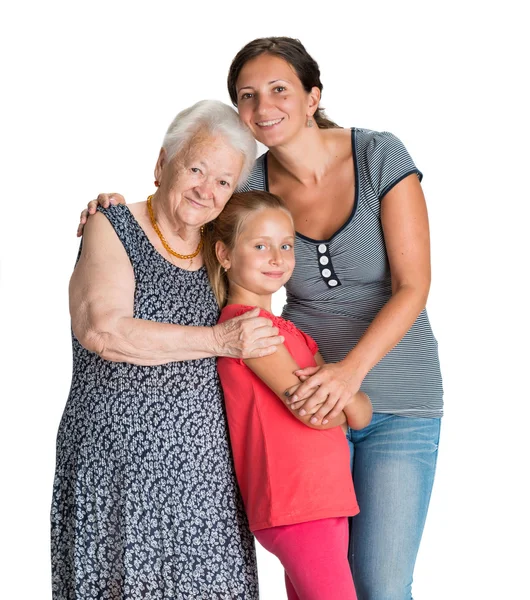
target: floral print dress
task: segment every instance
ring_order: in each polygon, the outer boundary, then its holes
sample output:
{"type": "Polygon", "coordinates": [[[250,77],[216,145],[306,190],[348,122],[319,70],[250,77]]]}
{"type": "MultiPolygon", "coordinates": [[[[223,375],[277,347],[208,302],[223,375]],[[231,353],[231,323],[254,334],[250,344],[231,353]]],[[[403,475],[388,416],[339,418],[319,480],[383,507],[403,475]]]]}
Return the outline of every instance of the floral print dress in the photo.
{"type": "MultiPolygon", "coordinates": [[[[56,469],[51,516],[52,584],[54,600],[193,600],[254,600],[258,598],[257,576],[254,547],[235,479],[215,359],[192,360],[154,366],[142,366],[107,361],[83,348],[73,337],[73,383],[58,432],[56,469]]],[[[126,250],[134,270],[136,282],[134,317],[160,322],[210,327],[216,323],[219,313],[204,267],[197,271],[182,270],[164,259],[154,248],[126,206],[113,206],[99,210],[107,216],[126,250]]]]}

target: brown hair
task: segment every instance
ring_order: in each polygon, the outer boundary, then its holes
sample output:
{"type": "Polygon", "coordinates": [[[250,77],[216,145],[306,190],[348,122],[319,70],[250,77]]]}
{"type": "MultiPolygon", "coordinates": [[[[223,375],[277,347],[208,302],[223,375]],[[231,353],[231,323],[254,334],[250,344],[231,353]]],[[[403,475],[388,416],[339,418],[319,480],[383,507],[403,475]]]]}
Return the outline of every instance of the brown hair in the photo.
{"type": "Polygon", "coordinates": [[[221,308],[225,305],[227,300],[229,283],[227,275],[217,258],[215,246],[218,241],[222,241],[229,250],[233,250],[245,219],[251,213],[265,209],[281,209],[290,214],[284,202],[279,196],[263,191],[250,191],[248,192],[234,193],[220,214],[212,221],[205,226],[203,253],[204,262],[207,269],[210,282],[218,303],[221,308]]]}
{"type": "MultiPolygon", "coordinates": [[[[237,107],[237,94],[236,83],[242,69],[247,62],[263,54],[268,54],[282,58],[294,69],[306,92],[309,93],[313,87],[317,87],[322,93],[323,85],[320,79],[320,71],[317,62],[312,58],[298,39],[287,37],[269,37],[255,39],[244,46],[237,54],[231,64],[227,80],[228,90],[232,103],[237,107]]],[[[313,117],[319,128],[324,129],[341,127],[327,118],[323,108],[318,107],[313,117]]]]}

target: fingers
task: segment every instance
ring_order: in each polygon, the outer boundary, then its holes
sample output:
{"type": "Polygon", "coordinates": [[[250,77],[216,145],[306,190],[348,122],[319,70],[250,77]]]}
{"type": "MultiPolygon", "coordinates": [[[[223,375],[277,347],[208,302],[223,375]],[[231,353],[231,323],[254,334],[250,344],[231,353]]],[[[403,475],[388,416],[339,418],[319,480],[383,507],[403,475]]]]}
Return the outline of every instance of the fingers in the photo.
{"type": "Polygon", "coordinates": [[[96,200],[92,200],[88,205],[89,210],[90,214],[94,214],[96,210],[98,204],[105,208],[109,207],[111,203],[109,194],[99,194],[96,200]],[[91,210],[93,207],[93,211],[91,210]]]}
{"type": "Polygon", "coordinates": [[[218,331],[220,351],[218,355],[224,355],[228,350],[228,355],[244,359],[257,358],[273,354],[279,345],[284,343],[285,338],[279,334],[279,330],[268,317],[259,317],[260,309],[256,307],[244,314],[233,318],[222,324],[222,329],[218,331]]]}
{"type": "Polygon", "coordinates": [[[252,345],[261,348],[261,347],[265,348],[271,345],[281,345],[284,341],[284,336],[279,335],[279,331],[277,327],[265,327],[254,331],[252,345]]]}
{"type": "Polygon", "coordinates": [[[258,358],[262,357],[267,356],[274,353],[277,349],[277,345],[273,345],[266,348],[262,348],[251,351],[248,356],[242,356],[242,358],[258,358]]]}
{"type": "Polygon", "coordinates": [[[89,210],[85,209],[81,212],[80,217],[80,221],[77,230],[77,237],[81,237],[84,226],[86,224],[88,217],[88,211],[89,210]]]}
{"type": "MultiPolygon", "coordinates": [[[[323,404],[318,404],[308,409],[304,408],[302,412],[301,410],[298,414],[301,416],[311,415],[316,413],[322,405],[323,404]]],[[[301,402],[294,404],[290,404],[290,409],[296,412],[299,408],[303,406],[304,402],[302,400],[301,402]]]]}
{"type": "Polygon", "coordinates": [[[346,397],[341,397],[334,394],[330,394],[327,399],[313,416],[310,421],[312,425],[325,424],[340,414],[346,404],[346,397]]]}
{"type": "MultiPolygon", "coordinates": [[[[321,384],[322,382],[317,374],[306,379],[306,381],[302,383],[296,392],[293,396],[291,401],[295,402],[309,398],[313,394],[314,394],[321,384]]],[[[299,372],[296,370],[295,375],[299,372]]]]}
{"type": "Polygon", "coordinates": [[[303,376],[306,379],[310,376],[316,373],[320,370],[321,366],[316,365],[318,366],[313,366],[302,369],[299,369],[294,372],[295,375],[300,378],[303,376]]]}
{"type": "MultiPolygon", "coordinates": [[[[247,312],[242,315],[235,317],[232,319],[234,322],[252,318],[256,318],[259,315],[260,309],[259,307],[254,307],[252,310],[247,312]]],[[[271,323],[271,321],[267,319],[268,322],[271,323]]]]}
{"type": "Polygon", "coordinates": [[[299,386],[300,385],[299,383],[287,388],[284,392],[285,402],[288,403],[289,403],[289,399],[294,393],[299,386]]]}
{"type": "Polygon", "coordinates": [[[110,203],[114,205],[121,204],[125,205],[126,203],[125,198],[121,194],[115,193],[111,193],[109,196],[110,203]]]}
{"type": "MultiPolygon", "coordinates": [[[[274,345],[278,345],[283,343],[284,337],[279,335],[279,329],[272,325],[272,321],[264,317],[255,316],[260,313],[258,308],[258,312],[249,318],[239,321],[238,325],[239,331],[239,339],[242,351],[251,351],[258,348],[265,348],[274,345]]],[[[255,312],[251,311],[246,315],[255,312]]]]}
{"type": "Polygon", "coordinates": [[[248,345],[242,344],[241,359],[256,358],[269,355],[274,353],[279,345],[283,344],[285,337],[276,335],[277,336],[259,339],[248,345]]]}
{"type": "Polygon", "coordinates": [[[312,414],[316,411],[313,410],[316,406],[321,405],[328,401],[328,391],[322,388],[318,388],[309,398],[306,398],[298,412],[301,417],[307,414],[312,414]]]}

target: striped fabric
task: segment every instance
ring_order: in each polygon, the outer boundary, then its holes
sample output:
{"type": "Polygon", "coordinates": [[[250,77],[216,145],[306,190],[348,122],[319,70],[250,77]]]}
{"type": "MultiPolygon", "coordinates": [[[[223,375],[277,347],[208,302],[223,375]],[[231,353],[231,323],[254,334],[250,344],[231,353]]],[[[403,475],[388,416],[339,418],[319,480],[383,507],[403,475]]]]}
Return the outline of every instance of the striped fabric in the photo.
{"type": "MultiPolygon", "coordinates": [[[[295,245],[296,269],[286,286],[287,300],[282,316],[315,339],[326,362],[340,361],[356,344],[378,312],[391,296],[390,273],[380,218],[380,200],[394,185],[413,172],[422,177],[402,143],[392,134],[353,128],[352,143],[355,164],[356,196],[352,212],[346,223],[328,240],[314,240],[297,233],[295,245]]],[[[375,412],[415,417],[441,417],[443,409],[443,390],[436,342],[425,309],[404,337],[366,376],[361,389],[371,397],[375,412]]],[[[266,153],[258,158],[247,182],[239,191],[268,190],[266,153]]]]}

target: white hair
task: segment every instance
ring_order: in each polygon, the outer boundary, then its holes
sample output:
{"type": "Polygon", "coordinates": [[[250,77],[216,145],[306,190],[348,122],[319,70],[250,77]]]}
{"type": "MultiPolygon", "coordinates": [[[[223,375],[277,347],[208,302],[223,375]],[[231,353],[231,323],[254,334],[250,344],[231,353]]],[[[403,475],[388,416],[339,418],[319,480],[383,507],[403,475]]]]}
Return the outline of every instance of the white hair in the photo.
{"type": "Polygon", "coordinates": [[[257,150],[257,144],[249,129],[241,122],[237,113],[233,108],[217,100],[203,100],[179,112],[170,125],[163,140],[163,145],[169,161],[187,147],[192,138],[199,132],[205,132],[214,136],[222,136],[227,143],[235,150],[240,152],[243,157],[243,167],[236,185],[240,185],[246,181],[256,158],[257,150]]]}

